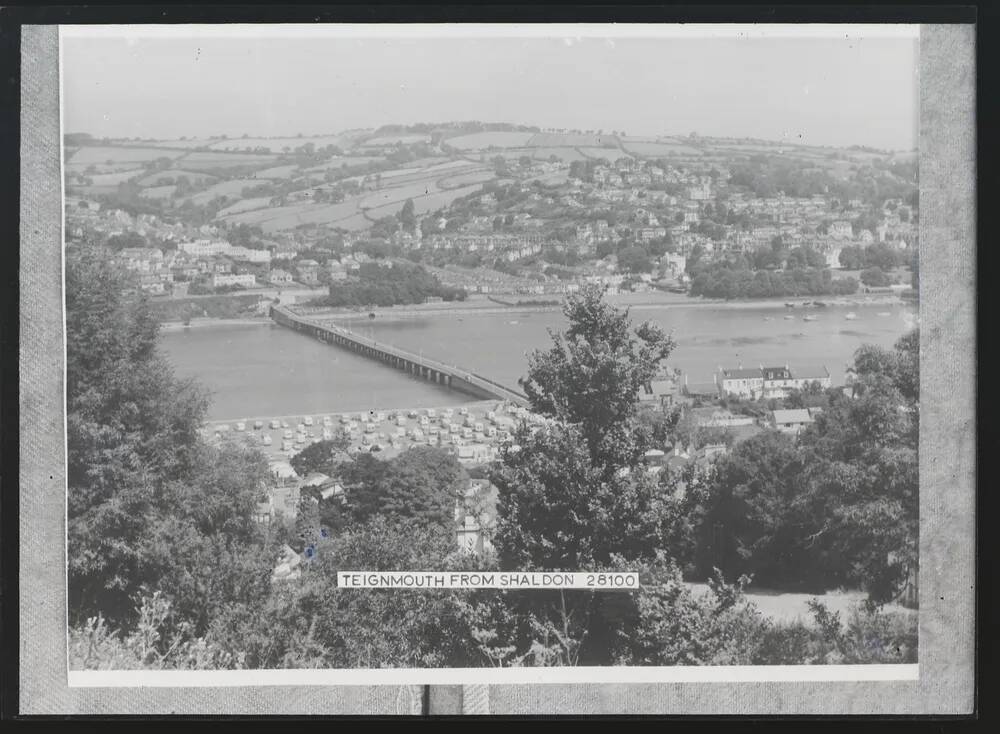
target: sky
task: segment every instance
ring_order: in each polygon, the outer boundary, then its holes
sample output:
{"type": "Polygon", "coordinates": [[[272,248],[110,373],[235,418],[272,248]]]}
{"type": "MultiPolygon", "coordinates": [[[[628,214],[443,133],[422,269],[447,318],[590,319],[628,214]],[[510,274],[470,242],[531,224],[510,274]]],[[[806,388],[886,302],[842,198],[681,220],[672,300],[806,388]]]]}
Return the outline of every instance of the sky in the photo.
{"type": "Polygon", "coordinates": [[[708,37],[676,25],[677,34],[622,33],[622,25],[573,34],[539,26],[525,27],[524,37],[485,35],[452,27],[440,37],[410,31],[394,37],[369,30],[360,37],[343,27],[325,36],[314,27],[303,29],[258,27],[246,33],[188,26],[63,28],[63,115],[65,132],[86,132],[101,137],[295,136],[395,124],[472,120],[588,130],[624,131],[629,135],[698,135],[788,140],[813,145],[864,145],[887,150],[911,150],[918,142],[918,41],[913,33],[879,33],[871,27],[855,32],[826,32],[803,38],[796,27],[777,33],[731,32],[708,37]]]}

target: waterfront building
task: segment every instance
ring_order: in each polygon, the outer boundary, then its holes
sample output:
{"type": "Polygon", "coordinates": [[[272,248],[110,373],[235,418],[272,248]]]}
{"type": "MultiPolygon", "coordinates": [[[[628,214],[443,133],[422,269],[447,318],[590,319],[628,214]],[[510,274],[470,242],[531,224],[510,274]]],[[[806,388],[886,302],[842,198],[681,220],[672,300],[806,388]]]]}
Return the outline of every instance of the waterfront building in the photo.
{"type": "Polygon", "coordinates": [[[723,395],[744,398],[753,400],[759,398],[764,390],[764,376],[760,368],[753,368],[745,369],[741,367],[733,369],[720,368],[720,390],[723,395]]]}
{"type": "Polygon", "coordinates": [[[786,365],[782,367],[760,367],[764,377],[763,390],[763,398],[785,398],[794,390],[802,390],[806,388],[812,383],[818,383],[822,389],[829,388],[833,383],[829,372],[825,366],[810,370],[798,370],[794,372],[786,365]]]}

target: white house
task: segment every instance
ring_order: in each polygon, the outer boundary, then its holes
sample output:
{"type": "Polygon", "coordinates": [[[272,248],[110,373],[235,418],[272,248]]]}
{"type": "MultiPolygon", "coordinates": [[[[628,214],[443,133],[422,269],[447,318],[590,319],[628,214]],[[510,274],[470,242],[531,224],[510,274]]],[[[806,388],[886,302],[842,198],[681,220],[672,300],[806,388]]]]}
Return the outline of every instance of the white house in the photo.
{"type": "Polygon", "coordinates": [[[772,424],[778,430],[785,433],[796,434],[815,421],[807,409],[785,409],[772,411],[772,424]]]}
{"type": "Polygon", "coordinates": [[[212,275],[212,283],[213,287],[230,286],[234,285],[251,288],[256,286],[256,276],[252,274],[216,273],[212,275]]]}

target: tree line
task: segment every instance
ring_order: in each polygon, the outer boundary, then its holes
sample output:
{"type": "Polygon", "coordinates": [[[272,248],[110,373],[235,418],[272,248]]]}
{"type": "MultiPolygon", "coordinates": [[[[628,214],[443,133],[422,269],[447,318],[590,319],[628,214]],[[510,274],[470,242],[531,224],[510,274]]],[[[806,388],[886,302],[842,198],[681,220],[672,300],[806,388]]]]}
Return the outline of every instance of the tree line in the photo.
{"type": "Polygon", "coordinates": [[[467,297],[464,289],[445,286],[433,275],[420,266],[397,262],[388,267],[373,263],[363,263],[358,271],[356,279],[335,282],[330,285],[329,294],[322,303],[332,307],[367,306],[381,306],[406,305],[426,302],[428,298],[438,297],[448,301],[463,300],[467,297]]]}
{"type": "Polygon", "coordinates": [[[295,457],[301,471],[326,470],[345,488],[340,498],[304,495],[298,519],[262,525],[253,520],[269,478],[261,453],[234,442],[210,447],[198,433],[208,401],[196,384],[176,378],[158,351],[156,325],[144,296],[98,252],[82,250],[67,257],[67,372],[69,459],[70,655],[74,667],[216,668],[738,664],[910,661],[915,657],[915,629],[875,609],[858,609],[846,627],[819,605],[815,625],[773,623],[744,598],[745,578],[781,552],[781,500],[798,491],[786,523],[813,511],[814,558],[821,568],[839,556],[876,602],[890,594],[913,555],[914,456],[916,420],[901,409],[917,398],[913,348],[858,354],[860,399],[841,405],[799,450],[775,442],[774,451],[746,451],[708,477],[648,472],[642,458],[671,428],[642,422],[635,395],[677,347],[655,324],[632,324],[627,313],[605,303],[601,289],[587,287],[564,304],[567,328],[531,357],[522,389],[547,423],[534,431],[522,424],[497,461],[479,472],[496,488],[493,552],[470,556],[456,548],[455,530],[468,479],[456,461],[437,449],[414,449],[391,461],[343,456],[342,445],[323,445],[295,457]],[[639,572],[643,587],[629,592],[456,590],[340,590],[335,573],[350,570],[627,570],[639,572]],[[741,548],[725,554],[705,593],[694,592],[681,575],[691,541],[697,545],[702,515],[740,541],[751,537],[738,523],[753,522],[771,542],[752,564],[741,548]],[[287,543],[304,551],[300,578],[277,583],[270,579],[287,543]],[[804,488],[792,481],[798,450],[814,467],[804,488]]]}

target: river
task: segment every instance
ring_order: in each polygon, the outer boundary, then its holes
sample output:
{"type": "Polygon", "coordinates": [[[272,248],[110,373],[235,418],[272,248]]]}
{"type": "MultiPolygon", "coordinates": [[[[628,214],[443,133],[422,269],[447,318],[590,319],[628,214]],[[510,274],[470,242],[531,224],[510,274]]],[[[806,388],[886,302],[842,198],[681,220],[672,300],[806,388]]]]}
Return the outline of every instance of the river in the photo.
{"type": "MultiPolygon", "coordinates": [[[[220,420],[254,416],[277,416],[379,409],[441,407],[469,402],[470,398],[276,325],[226,325],[164,332],[161,346],[180,376],[194,376],[214,394],[209,418],[220,420]]],[[[887,347],[916,324],[916,307],[903,304],[832,306],[824,309],[724,308],[719,307],[673,308],[666,306],[632,311],[633,321],[650,320],[672,333],[677,345],[667,364],[690,375],[690,381],[709,382],[719,366],[789,365],[794,370],[825,366],[839,385],[855,350],[865,342],[887,347]],[[816,321],[803,321],[804,314],[815,315],[816,321]],[[845,319],[848,312],[856,314],[856,320],[845,319]]],[[[447,363],[459,365],[514,388],[527,368],[527,352],[550,345],[548,330],[565,328],[565,320],[559,311],[523,311],[506,313],[462,314],[352,322],[347,326],[361,333],[447,363]]]]}

